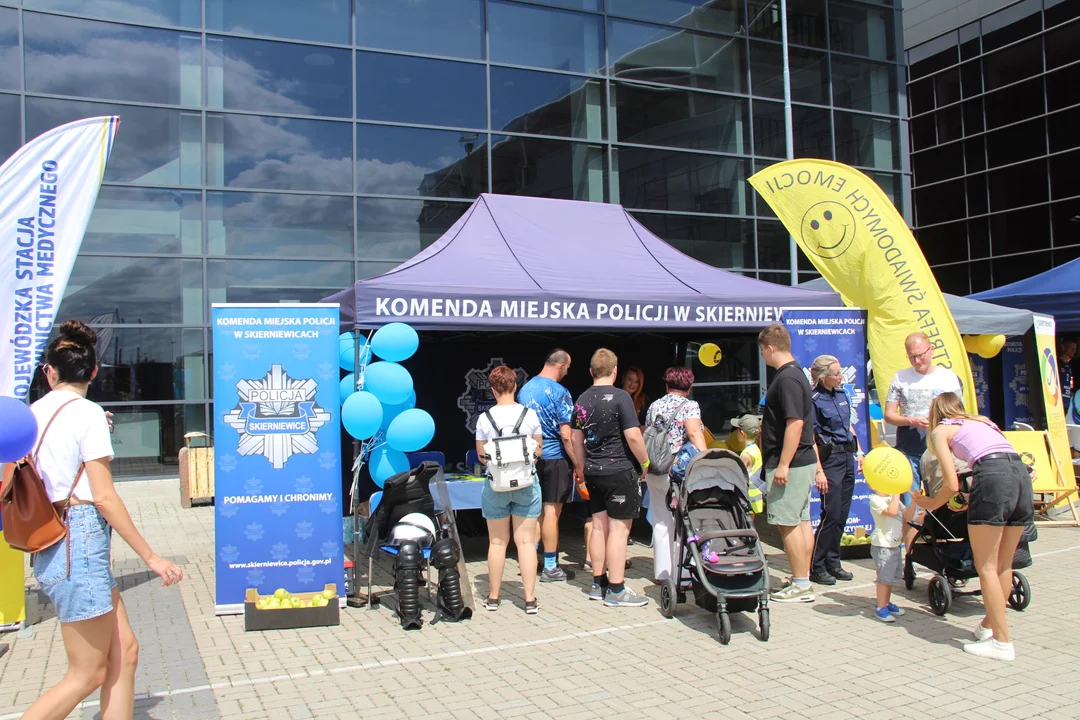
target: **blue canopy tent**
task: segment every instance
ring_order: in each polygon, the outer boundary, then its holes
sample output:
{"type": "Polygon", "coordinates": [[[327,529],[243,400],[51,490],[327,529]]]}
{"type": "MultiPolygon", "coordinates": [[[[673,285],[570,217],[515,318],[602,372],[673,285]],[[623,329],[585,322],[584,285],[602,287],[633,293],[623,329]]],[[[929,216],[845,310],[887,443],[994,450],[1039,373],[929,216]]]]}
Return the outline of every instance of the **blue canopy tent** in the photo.
{"type": "Polygon", "coordinates": [[[1080,331],[1080,257],[1043,273],[1014,283],[971,295],[970,298],[1055,316],[1057,331],[1080,331]]]}

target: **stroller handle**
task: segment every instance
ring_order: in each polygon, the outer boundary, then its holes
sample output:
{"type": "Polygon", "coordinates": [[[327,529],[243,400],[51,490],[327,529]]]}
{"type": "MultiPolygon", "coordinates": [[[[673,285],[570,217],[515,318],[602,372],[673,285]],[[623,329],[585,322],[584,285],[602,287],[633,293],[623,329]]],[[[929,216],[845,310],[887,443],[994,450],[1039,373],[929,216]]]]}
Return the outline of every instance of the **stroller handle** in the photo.
{"type": "Polygon", "coordinates": [[[699,544],[713,539],[724,538],[738,538],[742,537],[747,538],[758,539],[759,536],[755,529],[748,529],[744,530],[721,530],[702,533],[697,536],[699,544]]]}

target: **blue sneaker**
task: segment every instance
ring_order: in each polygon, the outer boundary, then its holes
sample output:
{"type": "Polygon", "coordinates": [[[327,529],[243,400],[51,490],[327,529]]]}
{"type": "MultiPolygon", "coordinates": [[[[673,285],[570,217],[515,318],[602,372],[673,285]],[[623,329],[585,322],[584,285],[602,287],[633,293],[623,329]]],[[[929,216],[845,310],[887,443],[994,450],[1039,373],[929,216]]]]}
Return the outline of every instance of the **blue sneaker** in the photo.
{"type": "Polygon", "coordinates": [[[885,607],[877,608],[875,612],[876,618],[882,622],[891,623],[895,622],[895,619],[887,606],[885,607]]]}
{"type": "Polygon", "coordinates": [[[602,600],[604,596],[604,588],[600,585],[596,583],[592,583],[589,594],[589,600],[593,600],[598,601],[602,600]]]}
{"type": "Polygon", "coordinates": [[[890,615],[896,617],[903,616],[906,612],[893,603],[890,602],[886,607],[890,615]]]}

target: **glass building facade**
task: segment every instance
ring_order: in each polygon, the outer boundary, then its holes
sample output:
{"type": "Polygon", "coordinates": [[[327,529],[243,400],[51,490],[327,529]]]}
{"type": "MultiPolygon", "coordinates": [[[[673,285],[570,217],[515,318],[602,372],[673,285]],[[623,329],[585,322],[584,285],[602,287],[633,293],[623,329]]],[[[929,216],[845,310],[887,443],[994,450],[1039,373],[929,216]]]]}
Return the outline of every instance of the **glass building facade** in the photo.
{"type": "Polygon", "coordinates": [[[908,50],[911,149],[916,236],[944,291],[965,295],[1027,278],[1080,256],[1080,185],[1074,168],[1080,157],[1080,4],[1077,0],[1024,0],[908,50]]]}
{"type": "MultiPolygon", "coordinates": [[[[438,238],[482,191],[623,204],[654,233],[705,262],[768,281],[790,282],[788,233],[749,187],[748,176],[786,157],[780,7],[770,0],[26,0],[0,4],[0,159],[48,128],[82,117],[118,113],[122,119],[106,177],[59,315],[87,319],[102,330],[103,370],[90,395],[117,415],[117,475],[142,476],[172,472],[184,432],[206,429],[210,415],[209,304],[216,302],[312,301],[395,266],[438,238]]],[[[889,3],[846,0],[791,0],[788,5],[794,155],[837,159],[870,173],[903,210],[908,207],[907,124],[899,8],[889,3]]]]}

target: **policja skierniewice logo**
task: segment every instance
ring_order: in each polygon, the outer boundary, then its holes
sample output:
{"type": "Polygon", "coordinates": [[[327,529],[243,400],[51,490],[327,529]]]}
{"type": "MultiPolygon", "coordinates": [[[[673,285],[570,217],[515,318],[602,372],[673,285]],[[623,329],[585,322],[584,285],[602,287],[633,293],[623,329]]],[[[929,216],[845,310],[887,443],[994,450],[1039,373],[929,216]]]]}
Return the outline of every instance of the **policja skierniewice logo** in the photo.
{"type": "Polygon", "coordinates": [[[314,399],[319,384],[313,379],[293,379],[286,374],[281,364],[274,364],[264,378],[257,380],[241,380],[236,384],[240,401],[238,406],[224,416],[224,421],[239,433],[238,452],[244,456],[260,454],[267,458],[275,469],[281,469],[293,454],[314,454],[318,449],[315,432],[332,418],[330,413],[318,406],[314,399]]]}

